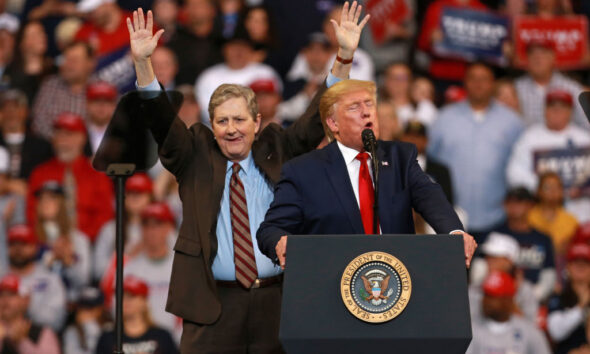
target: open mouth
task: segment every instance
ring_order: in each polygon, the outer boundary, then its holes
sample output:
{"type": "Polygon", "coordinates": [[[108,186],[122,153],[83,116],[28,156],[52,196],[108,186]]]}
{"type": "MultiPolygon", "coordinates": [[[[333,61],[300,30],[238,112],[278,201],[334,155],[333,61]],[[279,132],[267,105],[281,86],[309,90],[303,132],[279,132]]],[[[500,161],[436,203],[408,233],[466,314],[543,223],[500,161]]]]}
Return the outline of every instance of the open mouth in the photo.
{"type": "Polygon", "coordinates": [[[365,124],[364,128],[367,129],[373,129],[373,123],[371,122],[369,122],[365,124]]]}

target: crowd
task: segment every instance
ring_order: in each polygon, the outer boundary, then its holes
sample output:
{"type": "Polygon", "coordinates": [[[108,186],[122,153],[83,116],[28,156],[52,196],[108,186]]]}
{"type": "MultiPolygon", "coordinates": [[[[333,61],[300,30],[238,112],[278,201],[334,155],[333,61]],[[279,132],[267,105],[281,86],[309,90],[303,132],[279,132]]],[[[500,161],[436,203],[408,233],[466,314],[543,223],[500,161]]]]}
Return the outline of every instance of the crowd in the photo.
{"type": "MultiPolygon", "coordinates": [[[[151,59],[157,79],[166,90],[177,90],[185,98],[177,114],[188,127],[197,122],[209,125],[208,99],[218,85],[230,82],[249,86],[255,93],[264,126],[272,122],[286,127],[303,114],[334,61],[338,45],[330,19],[338,19],[343,1],[239,0],[158,0],[148,1],[80,0],[0,0],[0,353],[111,353],[113,348],[115,257],[114,193],[112,180],[92,168],[92,161],[121,95],[135,88],[135,72],[129,52],[129,35],[125,21],[133,8],[152,8],[156,27],[165,31],[151,59]]],[[[407,141],[417,145],[419,165],[441,186],[468,230],[481,245],[471,267],[469,292],[474,336],[469,353],[590,353],[590,172],[590,126],[577,97],[590,82],[586,71],[558,71],[554,44],[547,40],[531,40],[526,47],[527,65],[521,69],[510,43],[506,43],[504,65],[441,55],[436,49],[443,36],[439,27],[444,6],[493,11],[512,19],[524,14],[546,17],[590,14],[586,1],[566,0],[404,0],[410,16],[386,26],[383,41],[376,41],[370,28],[363,32],[360,47],[355,53],[350,78],[377,81],[381,139],[407,141]],[[563,166],[556,162],[540,163],[544,157],[585,150],[585,166],[563,166]]],[[[159,164],[145,173],[138,173],[127,180],[125,206],[124,352],[176,353],[182,329],[182,320],[164,311],[172,267],[173,247],[182,217],[177,181],[159,164]]],[[[432,232],[418,214],[414,215],[417,233],[432,232]]]]}

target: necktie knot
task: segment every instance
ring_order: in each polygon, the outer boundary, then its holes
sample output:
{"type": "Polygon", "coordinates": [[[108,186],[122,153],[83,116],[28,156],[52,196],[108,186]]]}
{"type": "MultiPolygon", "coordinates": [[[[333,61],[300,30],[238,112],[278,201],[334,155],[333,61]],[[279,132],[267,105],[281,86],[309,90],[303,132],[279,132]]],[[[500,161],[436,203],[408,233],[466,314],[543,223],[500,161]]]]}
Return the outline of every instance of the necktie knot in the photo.
{"type": "Polygon", "coordinates": [[[370,157],[370,155],[368,153],[364,152],[360,152],[356,157],[357,160],[361,161],[361,163],[367,161],[370,157]]]}
{"type": "Polygon", "coordinates": [[[233,163],[232,168],[233,173],[237,175],[239,172],[241,168],[242,167],[238,164],[240,163],[233,163]]]}

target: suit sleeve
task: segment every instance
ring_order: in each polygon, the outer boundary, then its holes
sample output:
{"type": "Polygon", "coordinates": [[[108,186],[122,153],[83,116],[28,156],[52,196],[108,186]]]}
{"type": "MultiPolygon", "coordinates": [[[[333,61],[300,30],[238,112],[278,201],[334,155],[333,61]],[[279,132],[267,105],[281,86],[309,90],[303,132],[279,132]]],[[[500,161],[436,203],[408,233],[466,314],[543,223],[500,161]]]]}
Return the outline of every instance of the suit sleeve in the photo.
{"type": "Polygon", "coordinates": [[[324,132],[319,111],[319,102],[323,94],[327,88],[325,80],[317,91],[305,112],[290,126],[284,131],[284,142],[291,157],[297,156],[315,149],[320,143],[324,137],[324,132]]]}
{"type": "Polygon", "coordinates": [[[302,200],[293,169],[289,164],[284,164],[281,178],[274,191],[274,199],[269,208],[266,214],[265,219],[257,231],[257,238],[259,249],[272,260],[276,260],[277,256],[274,248],[282,236],[301,233],[303,217],[304,217],[302,200]]]}
{"type": "Polygon", "coordinates": [[[183,168],[187,166],[192,153],[192,135],[181,120],[176,117],[176,113],[171,102],[169,100],[165,91],[162,91],[157,97],[150,99],[140,98],[139,93],[132,95],[132,101],[125,105],[127,112],[131,112],[139,108],[139,113],[145,119],[146,125],[150,130],[154,138],[158,145],[158,153],[161,161],[164,166],[177,177],[182,174],[183,168]],[[128,107],[133,105],[139,107],[128,107]]]}
{"type": "Polygon", "coordinates": [[[415,146],[412,146],[410,155],[408,175],[408,182],[410,189],[413,208],[432,226],[437,233],[444,234],[449,233],[454,230],[463,230],[463,226],[455,212],[452,206],[447,199],[440,185],[433,181],[420,167],[417,162],[417,152],[415,146]]]}

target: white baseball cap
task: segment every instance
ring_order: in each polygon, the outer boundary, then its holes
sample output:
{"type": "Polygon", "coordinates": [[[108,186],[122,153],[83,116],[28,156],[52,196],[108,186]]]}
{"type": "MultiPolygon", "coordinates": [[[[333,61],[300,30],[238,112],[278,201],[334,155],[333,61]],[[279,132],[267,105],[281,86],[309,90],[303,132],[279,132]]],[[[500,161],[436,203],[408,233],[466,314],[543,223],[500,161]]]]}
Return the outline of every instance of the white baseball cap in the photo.
{"type": "Polygon", "coordinates": [[[100,5],[108,3],[112,3],[115,1],[113,0],[81,0],[76,6],[78,11],[84,13],[90,12],[94,10],[100,6],[100,5]]]}
{"type": "Polygon", "coordinates": [[[485,255],[499,257],[505,257],[514,263],[518,260],[520,248],[518,243],[513,237],[509,235],[496,232],[493,232],[489,234],[487,239],[482,246],[482,251],[485,255]]]}

